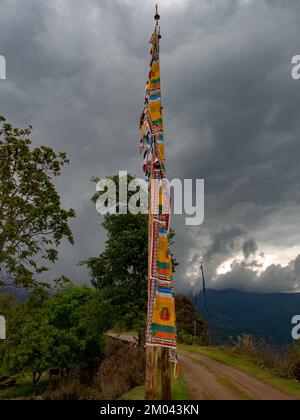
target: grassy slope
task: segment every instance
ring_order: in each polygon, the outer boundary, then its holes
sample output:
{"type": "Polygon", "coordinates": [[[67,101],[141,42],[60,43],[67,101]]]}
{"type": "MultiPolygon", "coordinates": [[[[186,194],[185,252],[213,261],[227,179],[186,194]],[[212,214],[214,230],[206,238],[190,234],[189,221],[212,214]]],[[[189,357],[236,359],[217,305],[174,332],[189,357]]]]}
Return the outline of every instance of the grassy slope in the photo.
{"type": "Polygon", "coordinates": [[[41,379],[39,383],[36,387],[33,386],[31,376],[26,376],[17,379],[17,384],[11,387],[4,390],[0,390],[0,400],[6,400],[19,398],[26,397],[30,397],[36,395],[38,395],[44,391],[46,387],[49,383],[49,379],[41,379]]]}
{"type": "Polygon", "coordinates": [[[204,355],[228,365],[238,368],[255,377],[267,383],[276,387],[281,390],[300,398],[300,383],[295,380],[284,379],[277,376],[267,369],[263,369],[257,366],[253,363],[249,357],[231,353],[230,354],[219,348],[205,347],[192,346],[184,345],[180,345],[179,348],[189,352],[204,355]]]}
{"type": "MultiPolygon", "coordinates": [[[[174,377],[173,373],[171,377],[172,379],[172,400],[187,400],[191,397],[190,396],[183,378],[181,374],[177,377],[179,378],[174,378],[174,377]]],[[[129,392],[122,396],[121,400],[144,400],[144,386],[139,386],[129,391],[129,392]]],[[[161,393],[161,383],[159,383],[158,395],[160,399],[161,393]]]]}

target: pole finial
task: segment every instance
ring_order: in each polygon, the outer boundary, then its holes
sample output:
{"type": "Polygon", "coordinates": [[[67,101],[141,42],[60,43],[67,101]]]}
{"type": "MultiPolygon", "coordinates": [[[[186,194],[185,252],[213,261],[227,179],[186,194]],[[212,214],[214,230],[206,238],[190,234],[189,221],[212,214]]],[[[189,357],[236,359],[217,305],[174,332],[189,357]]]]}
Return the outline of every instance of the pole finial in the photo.
{"type": "Polygon", "coordinates": [[[154,18],[157,22],[160,18],[160,16],[158,12],[158,6],[156,3],[155,10],[155,14],[154,18]]]}

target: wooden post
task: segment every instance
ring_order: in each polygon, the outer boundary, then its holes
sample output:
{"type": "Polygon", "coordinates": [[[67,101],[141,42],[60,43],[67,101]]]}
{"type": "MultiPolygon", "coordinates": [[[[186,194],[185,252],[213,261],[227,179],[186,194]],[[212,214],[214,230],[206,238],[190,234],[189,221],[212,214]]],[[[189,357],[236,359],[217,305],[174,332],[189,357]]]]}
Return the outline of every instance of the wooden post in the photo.
{"type": "Polygon", "coordinates": [[[170,401],[171,399],[171,375],[170,368],[169,353],[169,349],[164,347],[162,347],[161,352],[161,364],[162,384],[162,400],[165,400],[170,401]]]}
{"type": "Polygon", "coordinates": [[[157,347],[154,347],[146,346],[146,364],[145,387],[145,400],[157,400],[157,347]]]}
{"type": "MultiPolygon", "coordinates": [[[[145,400],[157,400],[157,346],[146,346],[146,361],[145,384],[145,400]]],[[[148,227],[148,285],[151,281],[151,256],[150,249],[152,241],[152,213],[151,196],[152,192],[150,187],[148,201],[149,199],[148,227]]],[[[147,299],[150,299],[149,295],[147,299]]]]}
{"type": "MultiPolygon", "coordinates": [[[[145,400],[157,400],[157,346],[146,346],[146,361],[145,384],[145,400]]],[[[148,255],[148,285],[151,280],[151,273],[150,269],[151,265],[151,259],[150,261],[151,255],[150,251],[152,236],[152,218],[151,195],[151,188],[149,194],[149,202],[148,225],[148,250],[149,248],[148,255]]],[[[150,299],[150,297],[147,298],[150,299]]]]}
{"type": "MultiPolygon", "coordinates": [[[[157,367],[158,354],[156,346],[146,346],[146,361],[145,384],[145,400],[157,400],[157,367]]],[[[148,217],[148,288],[151,281],[151,254],[150,250],[152,242],[152,227],[153,219],[152,204],[151,200],[152,196],[151,183],[150,185],[148,200],[148,210],[149,208],[148,217]]],[[[154,179],[153,173],[150,180],[154,179]]],[[[150,299],[150,296],[147,297],[150,299]]]]}

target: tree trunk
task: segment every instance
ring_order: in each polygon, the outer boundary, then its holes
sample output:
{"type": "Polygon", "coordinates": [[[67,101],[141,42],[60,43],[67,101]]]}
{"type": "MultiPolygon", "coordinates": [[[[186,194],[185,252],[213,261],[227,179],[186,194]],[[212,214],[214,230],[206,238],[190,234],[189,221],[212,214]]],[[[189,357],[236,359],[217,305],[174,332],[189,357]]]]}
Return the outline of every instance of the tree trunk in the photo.
{"type": "Polygon", "coordinates": [[[40,379],[43,372],[33,372],[33,385],[37,385],[40,379]]]}
{"type": "Polygon", "coordinates": [[[146,333],[145,328],[143,328],[139,330],[138,335],[138,346],[142,348],[146,347],[145,346],[145,337],[146,333]]]}

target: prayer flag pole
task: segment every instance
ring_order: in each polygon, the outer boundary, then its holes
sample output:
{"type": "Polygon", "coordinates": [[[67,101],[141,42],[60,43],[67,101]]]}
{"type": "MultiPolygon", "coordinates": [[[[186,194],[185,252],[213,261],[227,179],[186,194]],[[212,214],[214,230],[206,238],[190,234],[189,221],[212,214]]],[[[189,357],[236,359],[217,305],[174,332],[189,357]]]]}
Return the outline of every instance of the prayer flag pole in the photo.
{"type": "MultiPolygon", "coordinates": [[[[145,384],[145,400],[157,400],[157,368],[158,358],[157,347],[153,346],[146,346],[146,361],[145,384]]],[[[148,196],[148,291],[149,291],[151,280],[150,268],[151,264],[151,255],[150,250],[151,246],[152,224],[152,219],[151,208],[152,210],[151,201],[151,192],[149,189],[148,196]]],[[[148,297],[148,308],[149,306],[149,295],[148,297]]]]}
{"type": "MultiPolygon", "coordinates": [[[[158,354],[156,346],[146,346],[146,362],[145,385],[145,400],[157,400],[157,384],[158,354]]],[[[151,185],[153,178],[153,172],[150,177],[150,182],[148,198],[148,283],[150,286],[151,280],[151,251],[150,253],[152,238],[152,218],[151,189],[151,185]]],[[[155,31],[157,30],[158,22],[160,18],[158,11],[158,7],[156,4],[156,12],[154,18],[156,21],[156,26],[155,31]]]]}
{"type": "Polygon", "coordinates": [[[171,400],[170,361],[175,362],[175,369],[177,365],[176,340],[176,325],[175,308],[172,275],[172,260],[169,247],[170,209],[170,194],[165,172],[164,140],[161,94],[159,49],[160,34],[158,6],[156,10],[154,18],[156,22],[155,29],[150,41],[151,45],[151,59],[149,76],[147,81],[144,106],[140,121],[141,139],[140,150],[144,158],[143,167],[149,187],[148,194],[148,296],[146,334],[146,361],[145,400],[157,400],[157,369],[158,353],[157,348],[161,346],[162,376],[162,385],[163,399],[171,400]]]}

